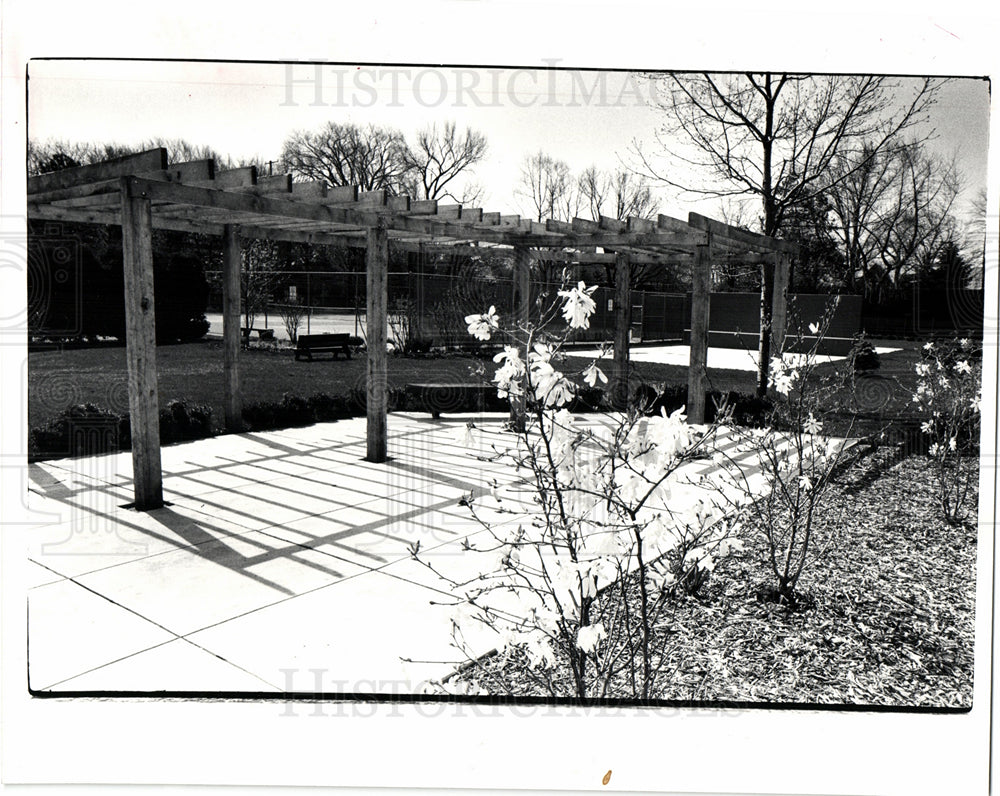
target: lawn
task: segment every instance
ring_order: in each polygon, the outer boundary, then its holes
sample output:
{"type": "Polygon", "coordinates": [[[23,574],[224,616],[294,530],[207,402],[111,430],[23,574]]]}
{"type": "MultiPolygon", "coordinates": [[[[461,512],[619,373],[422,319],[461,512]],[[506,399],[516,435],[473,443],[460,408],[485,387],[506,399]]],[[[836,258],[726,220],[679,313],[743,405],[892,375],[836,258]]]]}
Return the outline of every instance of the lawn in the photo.
{"type": "MultiPolygon", "coordinates": [[[[60,351],[33,352],[29,354],[28,416],[31,428],[43,424],[70,405],[89,402],[120,413],[128,413],[125,347],[103,347],[60,351]]],[[[317,393],[339,395],[365,388],[366,361],[363,355],[348,360],[323,357],[310,362],[296,362],[291,348],[274,350],[252,349],[242,352],[240,362],[241,387],[245,403],[280,400],[285,393],[307,397],[317,393]]],[[[220,425],[223,417],[223,351],[221,342],[205,341],[197,343],[157,347],[157,363],[160,406],[174,399],[212,407],[216,426],[220,425]]],[[[469,381],[479,360],[469,357],[426,359],[389,357],[389,386],[400,387],[412,381],[444,380],[469,381]]]]}
{"type": "MultiPolygon", "coordinates": [[[[125,415],[128,411],[125,347],[119,345],[106,347],[30,352],[28,366],[28,410],[29,428],[43,425],[69,406],[88,402],[125,415]]],[[[324,357],[311,362],[296,362],[291,348],[268,349],[252,348],[241,353],[240,372],[244,403],[280,400],[285,393],[306,397],[319,393],[341,395],[365,388],[366,362],[363,353],[349,360],[324,357]]],[[[157,347],[160,406],[172,400],[211,406],[217,427],[223,416],[223,353],[221,341],[206,341],[157,347]]],[[[388,357],[389,386],[400,388],[411,382],[469,382],[491,377],[496,365],[490,360],[460,355],[430,358],[388,357]]],[[[649,363],[635,363],[636,376],[651,383],[687,384],[687,368],[649,363]]],[[[712,371],[712,384],[719,389],[752,392],[754,383],[753,374],[741,371],[712,371]]],[[[590,360],[577,357],[567,357],[566,372],[583,368],[590,360]]]]}
{"type": "MultiPolygon", "coordinates": [[[[71,405],[90,403],[123,415],[128,414],[128,400],[125,349],[122,345],[28,353],[28,428],[42,427],[71,405]]],[[[363,352],[350,360],[323,357],[311,362],[295,362],[292,348],[254,347],[241,353],[240,368],[244,405],[267,401],[280,401],[285,394],[307,398],[319,393],[335,396],[365,390],[366,362],[363,352]]],[[[223,416],[223,349],[220,341],[206,340],[195,343],[157,347],[160,407],[173,400],[211,407],[214,427],[221,429],[223,416]]],[[[904,350],[883,356],[879,372],[857,378],[848,398],[863,419],[845,433],[866,435],[881,430],[887,419],[913,419],[915,415],[910,401],[915,382],[913,366],[920,358],[919,347],[911,342],[904,350]]],[[[388,357],[389,388],[401,388],[412,382],[463,383],[491,378],[496,366],[489,358],[477,358],[468,354],[439,357],[388,357]]],[[[632,380],[656,385],[687,386],[687,367],[646,362],[632,362],[632,380]]],[[[712,369],[709,373],[709,388],[722,392],[754,393],[756,380],[754,372],[712,369]]],[[[563,370],[568,373],[582,370],[591,360],[568,355],[563,370]]],[[[840,362],[821,366],[827,372],[844,369],[840,362]]],[[[601,366],[610,373],[610,361],[601,366]]]]}

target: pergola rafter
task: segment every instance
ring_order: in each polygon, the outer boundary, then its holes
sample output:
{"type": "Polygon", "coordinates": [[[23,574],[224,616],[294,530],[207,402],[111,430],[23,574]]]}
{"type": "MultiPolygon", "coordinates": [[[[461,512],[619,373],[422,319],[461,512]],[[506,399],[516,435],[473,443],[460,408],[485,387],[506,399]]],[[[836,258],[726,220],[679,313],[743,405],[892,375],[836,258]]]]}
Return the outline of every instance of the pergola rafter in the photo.
{"type": "Polygon", "coordinates": [[[518,318],[524,322],[531,261],[616,264],[615,397],[624,403],[627,391],[630,271],[633,264],[694,265],[688,415],[691,422],[703,422],[711,263],[716,262],[762,263],[774,267],[774,296],[762,308],[762,331],[773,326],[776,336],[783,332],[790,257],[798,250],[793,244],[750,233],[693,213],[686,222],[668,217],[537,222],[512,215],[388,194],[385,190],[363,192],[355,186],[329,186],[322,182],[295,182],[289,174],[261,177],[253,167],[219,171],[211,159],[169,165],[165,148],[28,178],[27,196],[28,219],[121,226],[123,230],[130,407],[132,426],[136,508],[147,509],[162,506],[155,355],[155,316],[151,237],[153,228],[222,236],[224,256],[224,377],[227,430],[240,429],[239,362],[239,277],[241,240],[258,239],[365,249],[368,284],[368,348],[368,460],[386,461],[386,353],[387,293],[388,249],[468,255],[504,253],[514,259],[518,318]]]}

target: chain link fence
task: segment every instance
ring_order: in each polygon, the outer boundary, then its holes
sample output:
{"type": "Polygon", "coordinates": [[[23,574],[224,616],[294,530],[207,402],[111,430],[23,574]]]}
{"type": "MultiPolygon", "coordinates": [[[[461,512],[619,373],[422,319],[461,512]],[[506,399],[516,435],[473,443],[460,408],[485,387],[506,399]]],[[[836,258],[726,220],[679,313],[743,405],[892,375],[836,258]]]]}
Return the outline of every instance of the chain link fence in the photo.
{"type": "MultiPolygon", "coordinates": [[[[474,274],[441,275],[412,272],[390,272],[388,277],[389,337],[397,346],[418,351],[432,347],[462,347],[469,343],[465,316],[485,311],[492,304],[501,315],[511,315],[514,305],[514,282],[508,277],[474,274]]],[[[366,278],[365,272],[277,271],[257,275],[257,284],[264,286],[249,298],[251,328],[271,331],[276,339],[293,340],[297,334],[344,333],[365,338],[366,278]]],[[[632,291],[632,341],[678,342],[683,339],[690,315],[689,300],[684,294],[632,291]]],[[[614,290],[600,286],[593,295],[597,307],[589,329],[580,331],[575,338],[585,343],[612,339],[615,326],[614,290]]],[[[211,324],[210,334],[222,334],[222,300],[220,271],[206,273],[211,289],[206,316],[211,324]]],[[[558,283],[532,283],[531,303],[553,301],[560,287],[558,283]]],[[[249,299],[244,291],[243,304],[245,309],[249,299]]],[[[243,326],[247,326],[247,313],[243,313],[243,326]]]]}

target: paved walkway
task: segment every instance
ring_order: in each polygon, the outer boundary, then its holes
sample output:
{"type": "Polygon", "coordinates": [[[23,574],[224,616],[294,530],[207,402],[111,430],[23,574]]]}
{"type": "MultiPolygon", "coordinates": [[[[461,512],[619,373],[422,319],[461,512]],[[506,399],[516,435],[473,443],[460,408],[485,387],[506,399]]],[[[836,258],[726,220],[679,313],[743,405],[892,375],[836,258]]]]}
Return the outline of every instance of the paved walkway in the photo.
{"type": "MultiPolygon", "coordinates": [[[[632,361],[675,365],[687,367],[690,362],[690,347],[686,345],[637,346],[630,349],[629,356],[632,361]]],[[[707,364],[708,369],[721,369],[757,372],[758,352],[735,348],[724,348],[712,347],[708,349],[707,364]]],[[[842,360],[846,357],[831,355],[816,355],[816,361],[820,363],[828,363],[842,360]]],[[[586,357],[596,357],[600,353],[598,349],[574,351],[572,355],[586,357]]],[[[892,353],[902,349],[887,347],[877,347],[876,351],[881,355],[892,353]]]]}
{"type": "MultiPolygon", "coordinates": [[[[379,465],[363,462],[365,431],[363,418],[273,432],[224,436],[162,449],[166,507],[145,514],[121,507],[132,499],[130,453],[31,464],[29,506],[53,519],[33,532],[29,556],[29,683],[35,691],[106,691],[415,693],[424,681],[448,674],[462,658],[450,645],[450,612],[438,604],[452,600],[445,583],[409,555],[409,547],[417,542],[433,563],[454,576],[473,575],[476,561],[462,550],[462,540],[485,532],[457,502],[464,493],[486,494],[491,479],[499,480],[510,513],[486,513],[495,522],[524,521],[531,497],[507,465],[478,458],[502,430],[500,414],[474,418],[489,434],[477,434],[478,451],[464,440],[468,415],[432,420],[425,415],[395,414],[389,416],[390,463],[379,465]]],[[[496,644],[485,632],[471,642],[483,653],[496,644]]],[[[695,462],[682,480],[711,470],[710,462],[695,462]]],[[[686,486],[671,499],[695,498],[698,487],[686,486]]]]}

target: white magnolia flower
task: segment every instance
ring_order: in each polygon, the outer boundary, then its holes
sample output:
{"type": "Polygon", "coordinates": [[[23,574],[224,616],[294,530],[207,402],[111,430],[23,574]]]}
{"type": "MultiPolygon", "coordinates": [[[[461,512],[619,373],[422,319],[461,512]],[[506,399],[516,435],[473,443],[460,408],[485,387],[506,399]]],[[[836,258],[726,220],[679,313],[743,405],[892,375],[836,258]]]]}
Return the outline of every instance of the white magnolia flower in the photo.
{"type": "Polygon", "coordinates": [[[676,579],[675,575],[666,568],[662,569],[657,568],[655,569],[651,567],[647,571],[648,578],[650,585],[654,591],[659,591],[663,589],[671,587],[675,583],[676,579]]]}
{"type": "Polygon", "coordinates": [[[963,350],[968,350],[971,346],[971,340],[967,338],[962,338],[960,341],[960,345],[963,350]]]}
{"type": "Polygon", "coordinates": [[[788,394],[792,388],[793,384],[793,376],[791,372],[786,373],[784,372],[774,376],[774,387],[776,391],[784,395],[788,394]]]}
{"type": "Polygon", "coordinates": [[[571,401],[574,396],[573,386],[562,374],[555,371],[549,368],[549,373],[540,379],[536,379],[535,388],[535,396],[536,400],[542,401],[546,407],[559,407],[571,401]]]}
{"type": "Polygon", "coordinates": [[[529,355],[529,369],[535,398],[549,407],[561,406],[571,400],[574,394],[572,384],[559,372],[554,369],[550,362],[553,352],[546,344],[536,343],[529,355]]]}
{"type": "Polygon", "coordinates": [[[569,290],[558,290],[558,295],[566,300],[563,309],[563,315],[571,328],[588,329],[590,316],[596,309],[596,302],[590,297],[596,289],[596,285],[589,288],[581,281],[578,286],[569,290]]]}
{"type": "Polygon", "coordinates": [[[483,314],[473,314],[465,317],[465,321],[468,326],[468,332],[477,339],[485,341],[490,339],[493,331],[499,329],[499,319],[496,313],[495,306],[490,306],[489,310],[483,314]]]}
{"type": "Polygon", "coordinates": [[[957,373],[964,374],[971,372],[971,368],[967,360],[962,360],[955,364],[954,368],[957,373]]]}
{"type": "Polygon", "coordinates": [[[525,366],[517,347],[505,346],[503,351],[494,356],[494,362],[504,362],[494,375],[493,381],[497,383],[498,391],[498,397],[503,398],[513,395],[521,395],[521,389],[520,382],[525,374],[525,366]]]}
{"type": "Polygon", "coordinates": [[[805,475],[801,475],[799,479],[799,484],[800,488],[804,491],[810,491],[813,487],[813,483],[809,476],[805,475]]]}
{"type": "Polygon", "coordinates": [[[520,553],[517,547],[513,546],[502,546],[498,552],[497,557],[497,564],[498,568],[507,569],[516,569],[520,561],[520,553]]]}
{"type": "Polygon", "coordinates": [[[817,420],[811,412],[804,423],[803,427],[806,432],[813,435],[819,434],[822,429],[822,425],[821,421],[817,420]]]}
{"type": "Polygon", "coordinates": [[[806,367],[809,363],[809,355],[798,353],[787,353],[783,355],[783,359],[788,367],[792,369],[798,369],[806,367]]]}
{"type": "Polygon", "coordinates": [[[683,560],[683,564],[685,568],[693,567],[703,571],[711,572],[714,568],[716,563],[714,558],[709,551],[702,547],[695,547],[688,551],[683,560]]]}
{"type": "Polygon", "coordinates": [[[808,327],[811,334],[817,335],[819,331],[819,325],[816,323],[811,323],[808,327]]]}
{"type": "Polygon", "coordinates": [[[591,387],[595,387],[598,381],[602,383],[607,383],[608,380],[606,376],[597,366],[595,362],[591,362],[584,371],[583,376],[585,382],[591,387]]]}
{"type": "Polygon", "coordinates": [[[948,444],[949,450],[954,452],[957,448],[957,439],[954,437],[950,437],[948,444]]]}
{"type": "Polygon", "coordinates": [[[694,435],[694,429],[686,423],[686,415],[682,409],[677,409],[668,416],[665,407],[661,407],[660,415],[649,418],[646,428],[646,439],[656,447],[657,455],[671,457],[681,453],[689,446],[694,435]]]}
{"type": "Polygon", "coordinates": [[[607,636],[603,623],[598,622],[597,624],[581,627],[578,631],[576,643],[578,648],[587,653],[593,653],[600,641],[607,636]]]}
{"type": "Polygon", "coordinates": [[[529,355],[529,361],[543,361],[548,362],[551,358],[554,352],[552,348],[547,344],[540,342],[535,342],[529,355]]]}
{"type": "Polygon", "coordinates": [[[941,452],[941,447],[937,443],[933,443],[928,447],[928,452],[930,456],[935,457],[941,452]]]}
{"type": "Polygon", "coordinates": [[[929,420],[921,423],[921,432],[928,434],[932,433],[934,426],[933,420],[929,420]]]}
{"type": "Polygon", "coordinates": [[[923,350],[929,352],[933,350],[934,346],[933,342],[928,342],[923,346],[923,350]]]}
{"type": "Polygon", "coordinates": [[[916,364],[915,369],[918,376],[925,377],[929,374],[930,370],[930,366],[926,363],[921,362],[916,364]]]}
{"type": "Polygon", "coordinates": [[[502,351],[497,354],[493,357],[493,361],[497,363],[502,363],[506,364],[517,363],[523,366],[523,362],[520,357],[520,353],[517,347],[505,345],[502,351]]]}

